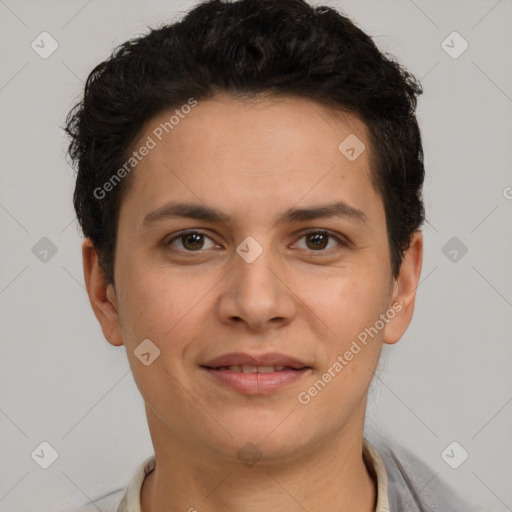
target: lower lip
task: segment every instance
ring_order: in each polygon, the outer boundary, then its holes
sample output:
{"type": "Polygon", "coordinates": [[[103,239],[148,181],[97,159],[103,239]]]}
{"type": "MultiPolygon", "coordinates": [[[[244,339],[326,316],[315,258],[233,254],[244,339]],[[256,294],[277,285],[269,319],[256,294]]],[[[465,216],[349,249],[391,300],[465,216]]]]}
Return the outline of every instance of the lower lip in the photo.
{"type": "Polygon", "coordinates": [[[202,367],[202,369],[206,371],[218,382],[222,385],[229,387],[241,393],[253,395],[260,395],[275,392],[301,379],[311,369],[307,368],[296,370],[283,370],[270,373],[248,373],[236,372],[229,370],[215,370],[210,368],[202,367]]]}

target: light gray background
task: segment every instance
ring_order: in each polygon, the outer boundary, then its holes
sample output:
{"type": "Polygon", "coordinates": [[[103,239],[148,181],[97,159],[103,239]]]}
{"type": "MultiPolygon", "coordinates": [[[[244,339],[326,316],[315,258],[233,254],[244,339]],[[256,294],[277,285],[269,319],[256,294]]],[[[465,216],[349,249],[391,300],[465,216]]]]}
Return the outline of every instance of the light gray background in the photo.
{"type": "MultiPolygon", "coordinates": [[[[67,510],[111,490],[125,486],[142,460],[152,452],[142,401],[131,375],[124,347],[113,348],[103,338],[84,292],[79,235],[71,202],[74,176],[65,159],[65,138],[61,129],[67,112],[79,96],[86,76],[114,47],[148,25],[154,26],[185,11],[193,2],[160,1],[56,1],[0,0],[0,165],[0,222],[1,232],[0,313],[2,321],[0,352],[0,509],[5,512],[67,510]],[[53,465],[44,471],[30,456],[43,440],[49,442],[60,455],[53,465]],[[30,46],[43,30],[49,32],[60,46],[48,59],[42,59],[30,46]],[[31,249],[43,237],[48,237],[59,249],[46,263],[39,260],[31,249]]],[[[426,156],[426,210],[424,266],[414,321],[400,343],[386,350],[387,363],[375,384],[368,408],[367,426],[395,439],[419,455],[443,478],[464,494],[495,512],[512,510],[511,462],[512,458],[512,342],[512,216],[512,141],[512,4],[510,0],[448,1],[415,0],[375,1],[327,2],[342,9],[375,39],[380,48],[394,55],[422,81],[425,92],[418,109],[426,156]],[[454,440],[468,451],[469,457],[456,471],[447,465],[440,454],[454,440]],[[469,48],[456,60],[446,53],[440,43],[455,30],[469,43],[469,48]],[[441,250],[454,235],[469,249],[467,253],[454,263],[441,250]]]]}

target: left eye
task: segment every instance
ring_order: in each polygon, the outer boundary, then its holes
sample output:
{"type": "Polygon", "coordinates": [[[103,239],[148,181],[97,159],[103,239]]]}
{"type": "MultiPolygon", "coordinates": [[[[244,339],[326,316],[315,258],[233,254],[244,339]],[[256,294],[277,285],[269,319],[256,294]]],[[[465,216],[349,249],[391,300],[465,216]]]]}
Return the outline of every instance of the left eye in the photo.
{"type": "Polygon", "coordinates": [[[178,247],[179,249],[183,248],[189,252],[198,251],[203,249],[207,249],[216,245],[211,239],[204,234],[196,231],[189,232],[183,233],[175,237],[168,242],[168,246],[169,245],[176,247],[174,244],[178,241],[182,248],[178,247]],[[211,240],[211,247],[205,247],[205,239],[211,240]]]}
{"type": "Polygon", "coordinates": [[[322,231],[311,231],[301,236],[300,240],[305,239],[305,247],[298,247],[302,249],[307,249],[315,251],[319,251],[333,248],[332,246],[328,247],[330,239],[336,241],[335,247],[337,245],[343,245],[340,239],[336,237],[328,232],[322,231]]]}

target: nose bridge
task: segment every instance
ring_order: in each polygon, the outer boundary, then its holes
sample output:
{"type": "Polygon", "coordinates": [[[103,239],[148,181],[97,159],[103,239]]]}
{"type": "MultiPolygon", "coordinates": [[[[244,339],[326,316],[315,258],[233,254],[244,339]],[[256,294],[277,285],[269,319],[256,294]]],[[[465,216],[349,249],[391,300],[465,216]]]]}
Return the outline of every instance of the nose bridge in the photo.
{"type": "Polygon", "coordinates": [[[253,301],[257,300],[262,304],[266,301],[275,300],[275,295],[279,293],[276,275],[271,266],[275,263],[275,258],[273,258],[271,245],[266,242],[264,247],[252,237],[247,237],[237,248],[236,252],[239,258],[235,258],[235,267],[236,281],[235,286],[239,287],[238,293],[243,295],[246,300],[253,301]]]}
{"type": "Polygon", "coordinates": [[[235,272],[237,276],[236,281],[234,284],[240,288],[240,292],[242,292],[249,297],[254,296],[258,296],[262,299],[266,296],[268,301],[274,295],[279,293],[279,288],[276,275],[276,271],[272,269],[272,259],[268,253],[269,251],[264,251],[268,254],[262,254],[250,263],[242,259],[237,262],[235,272]]]}
{"type": "Polygon", "coordinates": [[[271,244],[258,242],[255,238],[247,237],[236,249],[237,254],[233,261],[234,269],[229,274],[229,284],[222,302],[221,313],[225,320],[237,318],[243,320],[252,327],[260,327],[271,320],[278,318],[282,320],[290,318],[294,311],[292,294],[282,281],[280,274],[280,265],[272,250],[271,244]]]}

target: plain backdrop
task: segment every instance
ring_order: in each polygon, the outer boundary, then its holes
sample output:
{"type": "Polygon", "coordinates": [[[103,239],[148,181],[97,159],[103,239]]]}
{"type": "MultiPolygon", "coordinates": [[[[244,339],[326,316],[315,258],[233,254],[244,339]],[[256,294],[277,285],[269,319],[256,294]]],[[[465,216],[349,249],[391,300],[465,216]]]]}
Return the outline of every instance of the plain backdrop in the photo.
{"type": "MultiPolygon", "coordinates": [[[[80,0],[56,1],[0,0],[0,217],[1,241],[0,300],[0,510],[6,512],[67,510],[127,484],[137,467],[152,451],[142,400],[131,376],[124,347],[113,348],[104,339],[83,290],[81,239],[71,202],[75,175],[65,159],[64,117],[81,94],[87,74],[119,44],[149,26],[156,26],[182,15],[194,2],[155,0],[80,0]],[[32,455],[44,448],[59,455],[51,466],[44,470],[32,455]],[[44,59],[31,45],[45,37],[45,51],[56,50],[44,59]]],[[[512,409],[512,229],[512,4],[511,0],[447,1],[419,0],[371,1],[322,2],[340,8],[374,38],[379,47],[397,57],[424,85],[417,116],[423,133],[427,176],[424,190],[427,219],[424,227],[425,255],[414,320],[400,343],[385,349],[385,362],[374,381],[368,407],[367,428],[396,440],[424,459],[440,477],[468,497],[496,512],[511,511],[512,409]],[[468,458],[455,470],[441,454],[455,441],[454,459],[468,458]]]]}

